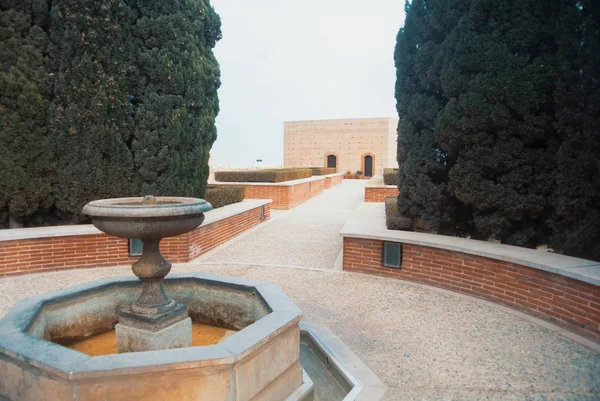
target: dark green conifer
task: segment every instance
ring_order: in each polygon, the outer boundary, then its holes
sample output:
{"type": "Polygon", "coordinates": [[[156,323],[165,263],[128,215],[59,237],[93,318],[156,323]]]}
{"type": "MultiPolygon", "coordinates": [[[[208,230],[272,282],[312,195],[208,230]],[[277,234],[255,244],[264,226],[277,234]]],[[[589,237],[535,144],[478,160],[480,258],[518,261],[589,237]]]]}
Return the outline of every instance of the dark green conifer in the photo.
{"type": "Polygon", "coordinates": [[[82,205],[94,199],[128,196],[136,193],[131,181],[133,174],[133,157],[129,146],[134,125],[130,110],[129,85],[137,73],[132,65],[131,27],[129,23],[129,8],[123,0],[100,2],[92,0],[56,0],[54,4],[51,32],[51,47],[49,53],[53,73],[55,77],[54,96],[50,109],[48,122],[52,136],[52,143],[57,159],[57,179],[53,187],[57,213],[78,222],[82,205]]]}
{"type": "Polygon", "coordinates": [[[220,38],[220,19],[208,2],[203,0],[180,0],[142,1],[133,2],[133,8],[138,13],[135,28],[132,32],[136,58],[135,63],[139,76],[133,91],[135,128],[133,132],[132,148],[137,176],[142,193],[165,195],[203,197],[206,187],[209,151],[216,138],[215,118],[219,110],[217,92],[220,85],[219,66],[211,50],[220,38]]]}
{"type": "Polygon", "coordinates": [[[455,203],[448,194],[448,173],[447,156],[437,143],[435,132],[435,123],[439,113],[448,100],[441,86],[441,67],[443,63],[443,47],[445,39],[457,23],[459,18],[469,6],[469,2],[438,0],[430,1],[416,0],[411,3],[407,1],[405,26],[399,32],[394,56],[397,72],[396,92],[397,110],[399,114],[398,160],[401,167],[399,175],[399,186],[402,190],[399,205],[400,212],[417,220],[426,227],[436,230],[443,226],[450,226],[456,212],[455,203]]]}
{"type": "Polygon", "coordinates": [[[399,32],[395,57],[398,76],[396,90],[400,120],[398,157],[401,165],[399,208],[405,214],[444,234],[462,234],[481,239],[493,238],[509,244],[533,246],[550,242],[556,251],[599,259],[600,195],[598,126],[600,121],[598,86],[599,46],[598,3],[575,0],[555,0],[540,2],[532,0],[415,0],[407,6],[406,27],[399,32]]]}
{"type": "Polygon", "coordinates": [[[169,1],[124,1],[98,2],[90,0],[56,0],[51,31],[52,45],[50,54],[55,75],[54,100],[50,108],[49,123],[57,156],[58,176],[54,186],[57,214],[78,220],[81,206],[92,199],[146,194],[203,197],[208,176],[208,153],[217,136],[214,123],[218,108],[219,67],[211,51],[220,37],[220,20],[210,5],[203,0],[169,1]]]}
{"type": "Polygon", "coordinates": [[[447,156],[449,196],[460,204],[464,220],[472,237],[485,239],[494,238],[506,243],[524,246],[532,246],[545,239],[544,217],[551,213],[546,200],[552,190],[555,137],[552,125],[552,94],[556,69],[555,45],[556,37],[555,19],[559,12],[558,2],[473,0],[471,7],[444,42],[444,61],[441,67],[441,86],[448,100],[439,114],[434,126],[437,143],[447,156]]]}
{"type": "Polygon", "coordinates": [[[18,227],[28,223],[28,219],[34,214],[50,206],[52,200],[50,195],[53,167],[51,162],[52,154],[48,147],[48,134],[46,116],[48,104],[51,94],[51,80],[47,70],[46,55],[48,40],[47,34],[49,12],[46,0],[1,0],[0,5],[0,227],[18,227]]]}
{"type": "Polygon", "coordinates": [[[548,220],[552,233],[550,244],[556,250],[590,259],[600,260],[600,46],[600,1],[578,1],[561,11],[560,24],[561,34],[557,43],[559,74],[554,93],[556,133],[560,142],[556,155],[557,170],[555,180],[555,187],[551,198],[552,214],[548,220]]]}
{"type": "Polygon", "coordinates": [[[126,0],[97,1],[91,0],[0,0],[0,159],[0,227],[9,225],[32,225],[82,221],[81,206],[93,199],[147,194],[203,197],[207,185],[209,151],[216,138],[215,118],[218,112],[217,90],[220,84],[219,66],[211,50],[220,38],[220,19],[207,0],[158,1],[126,0]]]}

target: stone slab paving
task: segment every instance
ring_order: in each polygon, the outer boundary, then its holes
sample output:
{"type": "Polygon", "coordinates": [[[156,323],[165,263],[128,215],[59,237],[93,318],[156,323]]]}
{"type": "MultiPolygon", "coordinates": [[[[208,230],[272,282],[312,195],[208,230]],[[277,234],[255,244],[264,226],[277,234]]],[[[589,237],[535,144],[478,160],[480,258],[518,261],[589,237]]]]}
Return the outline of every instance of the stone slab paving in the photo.
{"type": "Polygon", "coordinates": [[[220,251],[201,258],[204,262],[230,262],[295,266],[332,269],[338,256],[342,249],[342,238],[338,234],[358,204],[364,201],[364,187],[367,180],[345,180],[340,184],[280,216],[259,229],[244,237],[242,241],[235,241],[220,251]]]}
{"type": "MultiPolygon", "coordinates": [[[[600,400],[600,344],[587,348],[550,329],[483,301],[421,285],[397,280],[344,272],[236,265],[207,265],[191,263],[174,266],[173,272],[203,271],[272,282],[281,286],[303,311],[306,320],[326,325],[346,343],[390,387],[386,401],[404,400],[600,400]]],[[[4,314],[19,299],[104,277],[131,274],[129,267],[79,270],[33,275],[0,280],[0,314],[4,314]]]]}

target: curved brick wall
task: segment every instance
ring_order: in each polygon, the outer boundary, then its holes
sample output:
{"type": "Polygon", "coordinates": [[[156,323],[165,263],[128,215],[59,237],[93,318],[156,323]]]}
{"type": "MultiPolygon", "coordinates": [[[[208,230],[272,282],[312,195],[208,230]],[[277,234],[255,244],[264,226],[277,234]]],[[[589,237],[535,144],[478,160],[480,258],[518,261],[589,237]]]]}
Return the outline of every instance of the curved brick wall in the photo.
{"type": "Polygon", "coordinates": [[[596,341],[600,340],[600,263],[532,250],[478,241],[427,234],[385,230],[385,217],[381,218],[383,206],[369,203],[362,211],[377,210],[377,214],[356,212],[356,219],[341,230],[344,238],[343,253],[343,270],[407,280],[430,285],[478,297],[508,306],[554,323],[596,341]],[[383,267],[383,241],[402,243],[402,259],[400,269],[383,267]]]}
{"type": "Polygon", "coordinates": [[[596,341],[600,341],[600,287],[560,275],[512,263],[467,254],[428,247],[404,244],[401,270],[382,267],[382,253],[383,241],[351,238],[344,238],[344,270],[379,275],[423,283],[491,300],[537,316],[566,327],[596,341]]]}

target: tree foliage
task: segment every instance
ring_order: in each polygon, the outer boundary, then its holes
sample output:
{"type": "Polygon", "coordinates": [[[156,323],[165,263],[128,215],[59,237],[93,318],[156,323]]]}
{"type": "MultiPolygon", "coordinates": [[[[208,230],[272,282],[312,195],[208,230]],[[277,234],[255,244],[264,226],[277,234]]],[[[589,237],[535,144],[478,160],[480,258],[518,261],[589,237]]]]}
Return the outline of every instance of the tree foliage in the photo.
{"type": "Polygon", "coordinates": [[[555,187],[550,200],[553,213],[548,220],[551,231],[550,243],[557,249],[562,249],[569,253],[600,261],[600,83],[600,2],[596,1],[579,2],[576,8],[571,7],[566,9],[559,19],[562,32],[558,42],[559,75],[553,95],[556,107],[555,116],[555,128],[560,144],[555,155],[557,167],[555,179],[555,187]]]}
{"type": "Polygon", "coordinates": [[[219,109],[217,91],[220,84],[218,64],[211,50],[220,38],[220,20],[212,8],[197,0],[169,0],[149,2],[139,0],[133,5],[138,15],[133,36],[135,46],[137,71],[141,77],[133,88],[135,128],[133,132],[132,150],[142,192],[160,195],[175,194],[182,196],[203,196],[209,171],[208,163],[209,151],[217,137],[214,122],[219,109]]]}
{"type": "Polygon", "coordinates": [[[47,207],[52,203],[51,196],[52,169],[51,162],[52,155],[48,148],[48,134],[46,118],[48,104],[51,94],[51,81],[47,69],[45,53],[48,42],[47,30],[49,21],[48,7],[45,0],[0,0],[0,147],[1,151],[0,164],[0,221],[6,222],[9,218],[14,226],[21,226],[25,217],[33,215],[40,209],[47,207]]]}
{"type": "Polygon", "coordinates": [[[450,235],[469,235],[474,238],[499,240],[504,243],[526,246],[548,243],[558,251],[590,258],[600,258],[599,238],[600,180],[598,121],[598,62],[599,12],[597,3],[572,0],[556,0],[541,2],[530,0],[415,0],[407,6],[406,24],[398,34],[395,56],[397,71],[396,95],[399,124],[398,159],[401,164],[399,208],[402,213],[419,220],[428,228],[450,235]]]}
{"type": "Polygon", "coordinates": [[[206,188],[209,151],[216,138],[215,120],[218,110],[217,90],[220,84],[219,66],[211,50],[220,38],[220,20],[208,0],[113,0],[109,1],[79,0],[27,1],[0,0],[0,52],[2,56],[0,67],[0,145],[2,149],[0,185],[0,226],[6,224],[9,213],[29,225],[82,221],[81,206],[93,199],[147,194],[203,197],[206,188]]]}
{"type": "Polygon", "coordinates": [[[94,199],[134,195],[135,188],[131,180],[134,171],[132,151],[127,147],[134,125],[129,108],[128,87],[135,78],[134,56],[132,52],[131,37],[132,26],[128,23],[129,11],[124,1],[99,2],[92,0],[62,0],[55,1],[50,36],[52,43],[49,52],[50,64],[55,81],[53,101],[50,108],[48,121],[52,137],[52,146],[56,153],[57,179],[53,184],[56,212],[66,217],[73,216],[77,221],[82,205],[94,199]]]}

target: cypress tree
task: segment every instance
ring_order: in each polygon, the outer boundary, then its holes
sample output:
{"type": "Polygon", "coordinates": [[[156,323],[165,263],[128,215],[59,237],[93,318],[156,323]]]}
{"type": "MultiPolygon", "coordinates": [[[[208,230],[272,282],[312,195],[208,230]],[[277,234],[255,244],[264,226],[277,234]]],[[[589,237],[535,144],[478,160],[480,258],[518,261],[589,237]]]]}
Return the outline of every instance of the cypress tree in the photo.
{"type": "Polygon", "coordinates": [[[59,159],[59,176],[54,188],[58,213],[78,219],[81,206],[92,199],[146,194],[203,197],[208,175],[208,153],[216,137],[215,118],[218,112],[219,67],[212,50],[220,36],[220,19],[209,4],[201,0],[173,1],[122,1],[100,3],[90,0],[60,0],[55,6],[55,18],[52,29],[53,58],[56,69],[55,99],[51,108],[50,122],[59,159]]]}
{"type": "Polygon", "coordinates": [[[450,196],[460,203],[471,236],[484,239],[494,238],[506,243],[524,246],[532,246],[545,239],[544,218],[549,212],[546,200],[552,191],[554,138],[552,126],[553,112],[552,93],[556,71],[555,46],[555,20],[559,11],[558,2],[473,0],[469,10],[444,43],[445,57],[441,72],[441,85],[448,100],[438,117],[434,127],[438,144],[448,156],[448,188],[450,196]]]}
{"type": "Polygon", "coordinates": [[[79,214],[84,204],[94,199],[127,196],[135,193],[131,180],[133,173],[132,155],[128,146],[133,128],[128,91],[129,81],[136,71],[131,67],[132,53],[129,19],[129,8],[123,0],[100,2],[92,0],[56,0],[54,4],[49,55],[55,80],[54,97],[50,109],[48,122],[52,136],[52,145],[56,153],[58,174],[53,190],[56,201],[56,213],[63,218],[76,222],[84,218],[79,214]]]}
{"type": "Polygon", "coordinates": [[[207,0],[162,1],[142,0],[99,2],[92,0],[24,0],[0,0],[0,127],[0,148],[3,152],[0,161],[0,226],[6,226],[9,214],[13,222],[29,225],[82,221],[81,206],[93,199],[147,194],[203,197],[206,186],[209,151],[216,138],[215,120],[218,110],[219,67],[212,50],[220,37],[220,19],[207,0]]]}
{"type": "Polygon", "coordinates": [[[211,50],[220,38],[220,19],[208,2],[203,0],[163,0],[159,1],[133,1],[133,8],[138,14],[133,36],[136,58],[135,64],[140,76],[133,91],[135,128],[133,132],[132,145],[134,161],[141,192],[159,195],[193,196],[203,197],[209,172],[208,167],[209,151],[216,138],[215,119],[219,110],[217,92],[220,82],[219,66],[211,50]]]}
{"type": "Polygon", "coordinates": [[[549,242],[557,251],[593,258],[600,258],[597,247],[599,210],[598,137],[595,133],[598,125],[598,5],[575,0],[555,0],[544,2],[529,0],[488,0],[454,1],[414,0],[407,8],[406,27],[399,32],[395,58],[398,75],[396,93],[400,118],[398,158],[401,165],[399,210],[442,234],[459,234],[523,246],[534,246],[549,242]],[[454,12],[439,13],[447,6],[454,12]]]}
{"type": "Polygon", "coordinates": [[[599,132],[600,106],[600,2],[588,1],[578,1],[561,11],[560,26],[561,33],[558,43],[558,55],[559,77],[554,94],[556,107],[556,131],[561,143],[556,154],[557,169],[556,186],[551,199],[553,213],[549,220],[552,233],[550,243],[553,248],[577,256],[600,261],[600,136],[599,132]]]}
{"type": "Polygon", "coordinates": [[[470,1],[416,0],[406,3],[406,16],[405,25],[399,32],[394,56],[397,73],[396,91],[397,109],[399,116],[397,157],[401,168],[399,174],[399,185],[401,192],[398,204],[400,212],[417,220],[430,230],[451,229],[457,206],[448,193],[448,173],[447,154],[442,150],[437,142],[435,132],[435,123],[441,110],[448,100],[441,86],[441,68],[444,58],[443,42],[455,26],[464,11],[468,9],[470,1]]]}
{"type": "Polygon", "coordinates": [[[28,219],[35,213],[50,206],[52,200],[50,195],[52,175],[51,153],[48,149],[48,134],[46,122],[46,113],[51,93],[51,83],[47,68],[46,51],[48,44],[47,32],[49,13],[47,2],[43,0],[1,0],[0,5],[0,212],[0,227],[18,227],[28,223],[28,219]]]}

